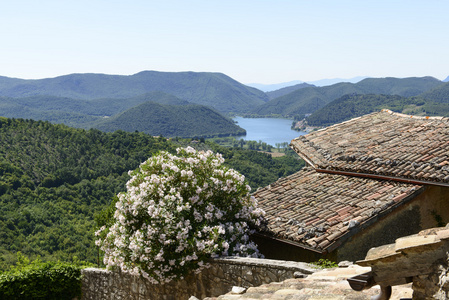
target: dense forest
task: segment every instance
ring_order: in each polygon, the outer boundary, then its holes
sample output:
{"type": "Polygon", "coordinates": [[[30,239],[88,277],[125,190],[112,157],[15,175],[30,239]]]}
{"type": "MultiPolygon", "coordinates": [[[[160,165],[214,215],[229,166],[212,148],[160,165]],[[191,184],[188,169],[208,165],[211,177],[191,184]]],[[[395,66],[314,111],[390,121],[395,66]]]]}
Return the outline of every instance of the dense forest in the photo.
{"type": "Polygon", "coordinates": [[[424,99],[439,103],[449,103],[449,82],[447,82],[434,88],[420,95],[424,99]]]}
{"type": "Polygon", "coordinates": [[[0,97],[0,111],[4,117],[44,120],[54,123],[61,123],[74,127],[86,129],[95,128],[105,131],[114,131],[119,129],[131,132],[138,130],[156,136],[161,135],[169,137],[224,136],[245,134],[245,130],[236,125],[233,121],[207,106],[194,104],[163,92],[153,92],[125,99],[106,98],[90,100],[83,100],[54,96],[33,96],[21,98],[0,97]]]}
{"type": "Polygon", "coordinates": [[[16,252],[20,251],[31,258],[39,256],[44,260],[62,260],[67,261],[80,259],[96,263],[98,256],[97,249],[94,245],[95,216],[108,206],[116,194],[125,189],[125,184],[128,179],[128,170],[134,169],[147,158],[161,150],[174,152],[177,147],[190,145],[202,149],[210,149],[223,154],[227,166],[234,168],[244,174],[253,189],[267,185],[279,177],[288,175],[300,169],[305,164],[294,155],[288,155],[278,158],[273,158],[268,154],[240,148],[227,148],[214,143],[179,139],[169,140],[163,137],[155,138],[141,132],[116,131],[112,133],[105,133],[95,129],[86,130],[70,128],[64,125],[56,125],[49,122],[18,119],[9,119],[0,117],[0,210],[0,272],[16,260],[16,252]]]}
{"type": "Polygon", "coordinates": [[[384,109],[389,109],[393,111],[413,115],[438,116],[449,116],[449,103],[440,103],[428,101],[419,97],[412,97],[408,98],[395,95],[382,95],[368,94],[366,95],[353,94],[346,95],[335,100],[315,112],[306,118],[308,126],[327,126],[345,121],[357,117],[384,109]]]}
{"type": "Polygon", "coordinates": [[[230,119],[223,116],[217,112],[205,106],[193,104],[183,105],[165,105],[153,102],[146,102],[110,118],[104,118],[93,127],[103,131],[110,132],[117,130],[122,130],[130,132],[138,130],[154,136],[161,135],[169,137],[201,137],[211,137],[237,135],[245,135],[246,131],[237,125],[230,119]]]}
{"type": "MultiPolygon", "coordinates": [[[[186,105],[190,102],[178,98],[172,95],[160,92],[150,92],[138,96],[127,98],[102,98],[90,100],[77,99],[59,96],[41,95],[20,98],[4,97],[0,97],[0,108],[3,116],[8,117],[30,119],[38,120],[42,116],[52,118],[47,121],[63,123],[69,120],[58,120],[58,112],[63,113],[69,116],[72,114],[85,115],[93,117],[97,117],[112,116],[149,101],[162,104],[171,105],[186,105]]],[[[82,122],[74,120],[73,126],[82,127],[82,122]]]]}

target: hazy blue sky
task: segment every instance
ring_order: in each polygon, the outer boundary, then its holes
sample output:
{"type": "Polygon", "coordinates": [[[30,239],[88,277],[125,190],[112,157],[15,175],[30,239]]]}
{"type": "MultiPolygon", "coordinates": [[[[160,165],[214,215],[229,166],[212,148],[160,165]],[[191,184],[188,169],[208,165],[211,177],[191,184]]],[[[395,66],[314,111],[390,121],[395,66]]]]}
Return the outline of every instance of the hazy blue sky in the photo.
{"type": "Polygon", "coordinates": [[[388,77],[432,76],[442,80],[449,75],[449,0],[368,1],[360,0],[349,1],[291,0],[230,0],[220,1],[120,0],[55,0],[3,1],[0,5],[0,76],[25,78],[44,78],[73,73],[100,73],[129,75],[145,70],[222,72],[243,83],[276,83],[295,80],[309,81],[327,78],[349,78],[357,76],[388,77]]]}

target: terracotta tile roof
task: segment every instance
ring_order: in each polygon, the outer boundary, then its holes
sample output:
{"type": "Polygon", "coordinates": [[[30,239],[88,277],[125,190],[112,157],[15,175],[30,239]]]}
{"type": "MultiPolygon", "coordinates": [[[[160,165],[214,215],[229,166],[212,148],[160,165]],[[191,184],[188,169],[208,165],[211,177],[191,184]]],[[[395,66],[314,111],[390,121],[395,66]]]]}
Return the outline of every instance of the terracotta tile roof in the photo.
{"type": "Polygon", "coordinates": [[[383,111],[350,120],[294,139],[291,143],[292,148],[306,161],[319,171],[331,171],[347,172],[353,175],[367,174],[377,176],[389,176],[394,180],[407,180],[418,181],[423,183],[449,185],[449,119],[441,117],[418,117],[394,113],[388,110],[383,111]]]}
{"type": "Polygon", "coordinates": [[[412,198],[423,190],[422,186],[389,181],[383,181],[365,178],[319,173],[311,168],[305,168],[295,174],[280,179],[274,183],[257,191],[253,194],[258,201],[260,207],[265,210],[267,223],[266,227],[260,229],[261,232],[277,238],[290,240],[298,243],[302,247],[320,252],[331,251],[339,246],[341,242],[363,228],[369,225],[379,217],[412,198]]]}

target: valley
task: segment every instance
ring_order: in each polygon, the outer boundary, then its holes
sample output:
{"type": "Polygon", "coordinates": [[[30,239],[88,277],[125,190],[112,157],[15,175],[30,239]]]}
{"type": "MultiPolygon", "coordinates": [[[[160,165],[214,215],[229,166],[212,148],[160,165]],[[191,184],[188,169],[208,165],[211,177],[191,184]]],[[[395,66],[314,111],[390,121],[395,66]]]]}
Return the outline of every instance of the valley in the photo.
{"type": "Polygon", "coordinates": [[[236,137],[245,133],[241,116],[263,117],[260,122],[269,124],[277,117],[288,123],[284,128],[269,125],[268,135],[280,137],[279,131],[290,131],[292,120],[301,121],[304,125],[323,127],[385,108],[418,115],[449,115],[449,84],[430,77],[414,78],[369,78],[356,83],[339,83],[323,87],[301,84],[266,93],[244,85],[223,74],[183,72],[179,73],[143,72],[128,77],[97,74],[77,74],[32,81],[1,77],[0,82],[0,199],[0,269],[5,269],[16,262],[18,251],[31,258],[40,257],[44,260],[85,261],[98,264],[98,250],[93,243],[93,232],[108,218],[115,195],[125,189],[128,173],[149,157],[162,150],[173,153],[177,147],[193,146],[198,149],[222,153],[226,165],[242,173],[253,189],[266,186],[280,178],[298,172],[305,164],[294,152],[285,148],[289,140],[305,133],[293,131],[285,142],[259,138],[240,142],[236,137]],[[273,157],[266,152],[283,153],[282,157],[273,157]]]}
{"type": "Polygon", "coordinates": [[[178,137],[214,137],[237,136],[245,134],[245,130],[234,123],[230,118],[234,116],[253,117],[280,117],[298,121],[306,119],[310,126],[325,126],[383,108],[420,115],[448,114],[449,84],[431,77],[389,78],[367,78],[355,83],[341,82],[325,86],[315,86],[311,84],[301,83],[283,87],[274,91],[264,92],[240,83],[222,73],[169,72],[144,71],[130,76],[98,74],[73,74],[52,78],[34,80],[0,77],[0,115],[6,117],[49,121],[53,123],[62,123],[72,127],[87,129],[94,128],[109,132],[120,129],[129,132],[139,131],[155,136],[178,137]],[[327,111],[339,117],[331,116],[327,111]]]}

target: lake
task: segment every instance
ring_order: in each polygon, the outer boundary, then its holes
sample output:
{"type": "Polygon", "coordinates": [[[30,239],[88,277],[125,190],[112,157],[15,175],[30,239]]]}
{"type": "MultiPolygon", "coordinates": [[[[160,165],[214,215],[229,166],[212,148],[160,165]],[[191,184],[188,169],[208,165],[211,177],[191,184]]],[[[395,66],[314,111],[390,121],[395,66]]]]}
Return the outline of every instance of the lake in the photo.
{"type": "Polygon", "coordinates": [[[236,124],[243,128],[247,131],[247,135],[237,137],[237,139],[241,139],[259,141],[259,140],[275,147],[276,147],[276,143],[283,143],[285,142],[290,143],[292,139],[305,134],[308,132],[296,131],[292,130],[291,127],[293,120],[276,118],[251,118],[235,117],[232,119],[238,123],[236,124]]]}

